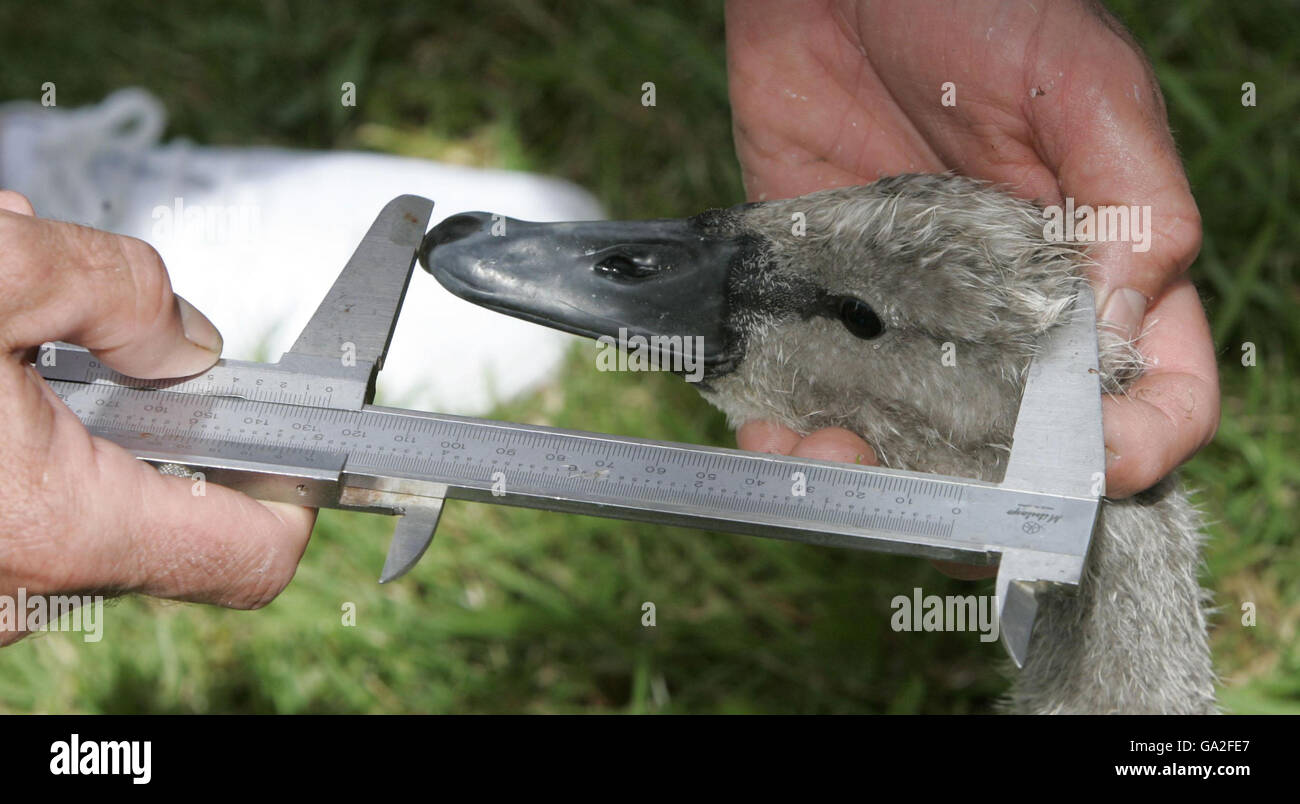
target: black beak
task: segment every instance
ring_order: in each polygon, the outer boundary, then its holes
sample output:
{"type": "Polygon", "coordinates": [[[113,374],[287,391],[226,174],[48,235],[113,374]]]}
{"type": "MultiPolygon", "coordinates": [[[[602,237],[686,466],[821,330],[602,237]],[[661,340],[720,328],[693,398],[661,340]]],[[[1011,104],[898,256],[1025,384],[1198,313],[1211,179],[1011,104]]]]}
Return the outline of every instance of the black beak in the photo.
{"type": "Polygon", "coordinates": [[[625,222],[532,223],[473,211],[448,218],[427,232],[420,249],[420,263],[447,289],[466,300],[509,315],[587,337],[658,337],[663,349],[677,348],[672,344],[703,345],[703,354],[695,353],[709,374],[723,373],[736,357],[734,337],[728,328],[728,291],[733,266],[742,256],[745,240],[718,232],[716,212],[710,225],[703,217],[625,222]]]}

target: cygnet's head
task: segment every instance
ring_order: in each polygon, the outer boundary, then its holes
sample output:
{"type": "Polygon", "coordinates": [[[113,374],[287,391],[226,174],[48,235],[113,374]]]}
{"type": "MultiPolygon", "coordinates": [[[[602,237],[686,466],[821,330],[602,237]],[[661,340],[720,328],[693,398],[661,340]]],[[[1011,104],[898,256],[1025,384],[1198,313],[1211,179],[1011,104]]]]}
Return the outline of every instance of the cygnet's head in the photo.
{"type": "Polygon", "coordinates": [[[446,288],[470,301],[518,317],[589,337],[666,336],[665,350],[704,339],[702,393],[736,422],[757,419],[777,420],[803,433],[834,424],[862,434],[890,466],[982,476],[995,475],[1012,433],[1025,370],[1043,333],[1063,320],[1072,302],[1083,257],[1075,247],[1043,240],[1043,217],[1037,207],[972,180],[949,175],[909,175],[793,198],[708,211],[690,218],[626,222],[530,223],[477,212],[452,216],[428,232],[420,261],[446,288]]]}

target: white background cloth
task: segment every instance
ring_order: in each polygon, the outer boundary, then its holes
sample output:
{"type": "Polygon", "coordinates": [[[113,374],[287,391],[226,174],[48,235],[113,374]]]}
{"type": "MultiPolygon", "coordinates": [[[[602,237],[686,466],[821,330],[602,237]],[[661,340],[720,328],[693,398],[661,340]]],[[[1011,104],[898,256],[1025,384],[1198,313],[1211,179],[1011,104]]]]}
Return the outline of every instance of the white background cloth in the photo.
{"type": "MultiPolygon", "coordinates": [[[[175,290],[206,314],[224,335],[226,358],[274,360],[290,346],[384,204],[403,193],[422,195],[435,200],[431,224],[460,211],[484,210],[526,220],[584,220],[604,217],[597,201],[568,182],[522,173],[468,168],[381,154],[197,147],[183,143],[152,144],[162,127],[160,103],[140,90],[124,90],[95,107],[67,111],[28,102],[0,105],[0,186],[27,194],[40,215],[85,223],[148,240],[165,259],[175,290]]],[[[550,376],[574,337],[484,310],[452,296],[417,265],[378,387],[385,404],[464,414],[483,414],[495,400],[508,398],[550,376]]]]}

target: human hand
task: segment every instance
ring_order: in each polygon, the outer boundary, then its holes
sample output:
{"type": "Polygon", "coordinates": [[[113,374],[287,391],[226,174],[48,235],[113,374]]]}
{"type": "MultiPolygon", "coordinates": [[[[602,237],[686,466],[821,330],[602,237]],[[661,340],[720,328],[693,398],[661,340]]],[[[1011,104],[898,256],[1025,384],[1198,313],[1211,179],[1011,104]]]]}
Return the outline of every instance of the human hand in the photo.
{"type": "MultiPolygon", "coordinates": [[[[111,442],[91,436],[29,363],[40,344],[58,339],[84,346],[110,367],[136,378],[165,378],[197,374],[214,364],[221,351],[221,336],[203,315],[173,293],[158,253],[141,241],[70,224],[35,218],[30,204],[18,193],[0,191],[0,418],[7,430],[0,452],[0,595],[12,596],[22,587],[29,598],[38,595],[139,593],[238,608],[257,608],[271,601],[291,579],[314,524],[315,510],[260,501],[209,483],[203,496],[192,496],[192,481],[163,475],[111,442]]],[[[0,646],[21,639],[23,632],[0,630],[0,646]]]]}
{"type": "MultiPolygon", "coordinates": [[[[748,196],[754,200],[791,197],[829,187],[867,183],[894,173],[951,171],[994,182],[1043,205],[1074,203],[1150,206],[1152,214],[1150,250],[1136,253],[1128,242],[1095,243],[1091,249],[1099,317],[1125,337],[1135,337],[1151,368],[1124,396],[1103,398],[1103,415],[1107,460],[1107,496],[1124,497],[1149,487],[1209,442],[1218,426],[1219,404],[1217,373],[1209,329],[1195,289],[1184,274],[1200,248],[1200,219],[1166,123],[1165,107],[1152,71],[1128,33],[1097,3],[1073,0],[1033,5],[1021,2],[971,3],[943,0],[889,4],[840,0],[814,5],[767,0],[744,0],[727,6],[727,48],[734,135],[748,196]],[[941,105],[944,82],[955,84],[956,106],[941,105]]],[[[870,447],[847,430],[821,431],[805,437],[769,423],[749,423],[736,433],[743,449],[874,462],[870,447]]]]}

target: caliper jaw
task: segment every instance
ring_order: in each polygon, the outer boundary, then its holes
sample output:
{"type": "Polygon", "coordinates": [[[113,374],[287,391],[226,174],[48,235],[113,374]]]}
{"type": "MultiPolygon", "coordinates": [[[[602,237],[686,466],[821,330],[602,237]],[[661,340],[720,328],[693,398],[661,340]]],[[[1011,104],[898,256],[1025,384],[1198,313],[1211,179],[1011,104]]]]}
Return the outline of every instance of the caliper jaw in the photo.
{"type": "MultiPolygon", "coordinates": [[[[288,353],[280,359],[280,364],[311,372],[330,372],[361,392],[343,400],[340,406],[358,410],[374,400],[377,375],[382,368],[409,283],[417,254],[433,209],[432,200],[404,194],[386,205],[288,353]]],[[[399,488],[379,488],[379,484],[355,485],[353,477],[344,471],[340,501],[346,507],[378,510],[399,516],[380,580],[383,584],[397,579],[413,568],[435,537],[446,489],[424,489],[422,494],[403,493],[399,488]]]]}
{"type": "Polygon", "coordinates": [[[1050,333],[1030,365],[1020,403],[1007,472],[999,485],[1005,488],[1017,488],[1074,499],[1091,505],[1091,514],[1066,540],[1075,552],[1067,554],[1021,549],[1003,549],[995,587],[999,610],[1001,640],[1018,668],[1024,665],[1038,608],[1038,597],[1052,584],[1079,584],[1105,486],[1098,347],[1093,290],[1081,283],[1069,320],[1050,333]],[[1061,399],[1069,399],[1076,414],[1063,419],[1058,413],[1061,399]]]}
{"type": "Polygon", "coordinates": [[[1078,585],[1086,557],[1022,550],[1008,550],[1002,553],[995,585],[995,591],[999,620],[999,638],[1018,669],[1023,666],[1028,654],[1029,646],[1038,611],[1040,595],[1061,590],[1061,585],[1078,585]]]}
{"type": "Polygon", "coordinates": [[[350,509],[397,515],[398,519],[379,582],[387,583],[400,578],[416,565],[433,540],[448,490],[446,484],[382,477],[377,475],[344,473],[340,503],[350,509]]]}

